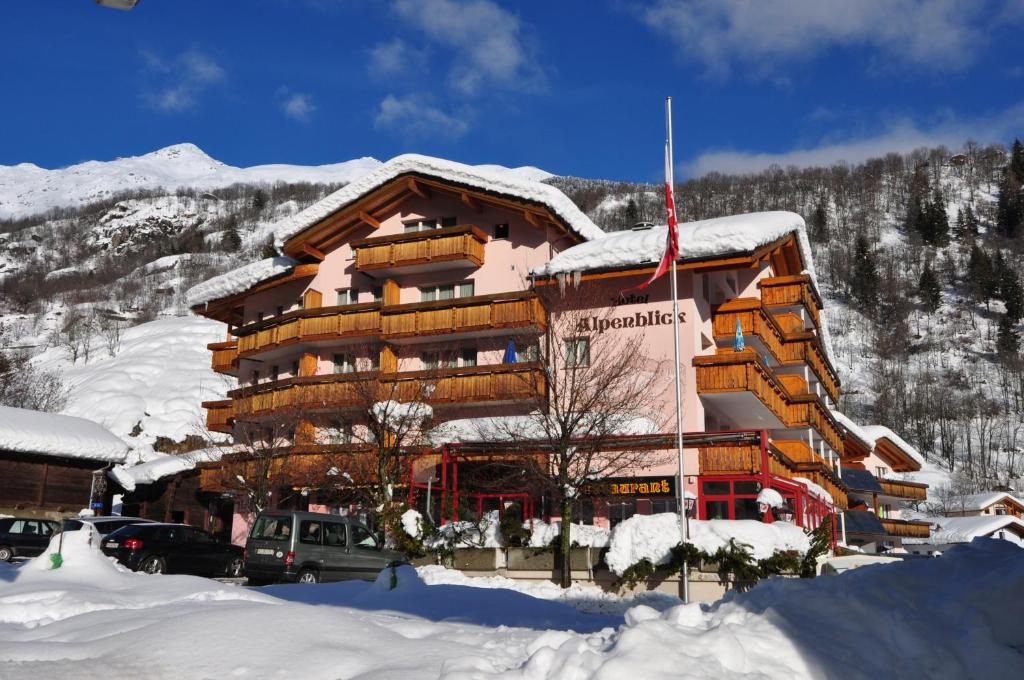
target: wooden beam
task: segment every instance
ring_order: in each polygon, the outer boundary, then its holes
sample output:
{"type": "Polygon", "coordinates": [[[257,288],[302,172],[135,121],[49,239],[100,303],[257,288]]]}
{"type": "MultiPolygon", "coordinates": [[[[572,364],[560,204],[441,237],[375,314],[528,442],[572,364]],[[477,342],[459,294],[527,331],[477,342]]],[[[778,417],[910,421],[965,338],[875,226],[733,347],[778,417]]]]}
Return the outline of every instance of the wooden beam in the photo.
{"type": "Polygon", "coordinates": [[[482,212],[482,206],[471,196],[465,192],[460,193],[462,203],[464,204],[472,210],[477,213],[482,212]]]}
{"type": "Polygon", "coordinates": [[[381,222],[368,213],[364,211],[358,211],[358,218],[375,229],[379,229],[381,226],[381,222]]]}
{"type": "Polygon", "coordinates": [[[323,261],[327,255],[324,252],[313,246],[305,242],[302,246],[302,252],[314,258],[319,261],[323,261]]]}
{"type": "Polygon", "coordinates": [[[430,198],[430,190],[421,184],[414,178],[410,177],[408,180],[408,189],[421,198],[426,199],[430,198]]]}
{"type": "Polygon", "coordinates": [[[524,211],[523,214],[526,221],[536,229],[543,229],[543,224],[536,214],[529,211],[524,211]]]}

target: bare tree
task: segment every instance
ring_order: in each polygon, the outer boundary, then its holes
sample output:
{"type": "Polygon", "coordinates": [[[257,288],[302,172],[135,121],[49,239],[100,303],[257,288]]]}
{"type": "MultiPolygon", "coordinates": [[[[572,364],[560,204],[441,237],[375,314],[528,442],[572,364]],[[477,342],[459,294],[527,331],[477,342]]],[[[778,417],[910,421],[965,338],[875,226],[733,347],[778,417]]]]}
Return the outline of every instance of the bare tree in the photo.
{"type": "Polygon", "coordinates": [[[99,319],[98,326],[109,356],[114,357],[119,350],[121,345],[121,336],[124,325],[122,320],[103,315],[99,319]]]}
{"type": "MultiPolygon", "coordinates": [[[[620,446],[615,441],[618,435],[634,433],[638,423],[660,411],[656,405],[667,393],[662,363],[649,356],[643,332],[636,328],[632,334],[608,332],[619,309],[607,306],[607,300],[592,291],[573,287],[562,290],[550,285],[544,292],[543,301],[550,314],[545,344],[535,356],[539,370],[520,373],[534,394],[548,394],[545,406],[524,418],[490,418],[480,425],[479,438],[507,441],[511,449],[525,454],[517,462],[526,469],[527,476],[559,502],[561,521],[560,547],[562,558],[560,581],[563,588],[571,585],[570,553],[573,505],[593,479],[646,468],[664,461],[650,451],[620,446]]],[[[654,423],[654,429],[661,432],[663,423],[654,423]]]]}

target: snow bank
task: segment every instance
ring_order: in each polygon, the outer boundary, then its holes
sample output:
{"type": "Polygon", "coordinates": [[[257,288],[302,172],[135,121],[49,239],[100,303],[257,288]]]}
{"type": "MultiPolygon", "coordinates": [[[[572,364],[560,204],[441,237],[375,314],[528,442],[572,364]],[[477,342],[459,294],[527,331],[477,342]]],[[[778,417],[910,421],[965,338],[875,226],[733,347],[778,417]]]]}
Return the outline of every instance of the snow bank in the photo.
{"type": "Polygon", "coordinates": [[[125,442],[98,424],[87,419],[10,407],[0,406],[0,449],[13,452],[112,462],[123,462],[128,452],[128,447],[125,442]]]}
{"type": "Polygon", "coordinates": [[[767,678],[872,680],[876,678],[922,678],[952,680],[1019,677],[1024,663],[1020,651],[1024,646],[1024,598],[1007,597],[1007,593],[1024,592],[1024,560],[1019,549],[1001,542],[980,539],[969,546],[958,547],[938,559],[868,566],[833,577],[810,579],[771,579],[744,593],[732,592],[713,606],[682,605],[660,613],[641,605],[626,614],[626,624],[610,635],[569,635],[538,640],[528,661],[516,670],[473,676],[528,680],[576,678],[600,679],[674,677],[733,680],[767,678]]]}
{"type": "Polygon", "coordinates": [[[207,280],[189,289],[186,294],[187,305],[193,307],[245,291],[259,282],[289,273],[299,262],[287,256],[277,256],[248,264],[207,280]]]}
{"type": "Polygon", "coordinates": [[[422,514],[414,509],[408,509],[401,517],[401,523],[404,531],[412,538],[417,539],[422,536],[422,525],[423,521],[422,514]]]}
{"type": "Polygon", "coordinates": [[[149,460],[135,465],[116,465],[107,473],[127,491],[134,491],[138,485],[151,484],[161,479],[194,469],[199,462],[208,462],[220,460],[225,452],[218,448],[208,448],[175,455],[154,453],[149,460]]]}
{"type": "Polygon", "coordinates": [[[116,435],[129,441],[137,423],[143,429],[138,439],[151,443],[160,435],[179,442],[189,435],[221,437],[217,434],[207,434],[201,401],[223,399],[227,390],[234,386],[235,379],[215,373],[212,369],[206,344],[224,339],[224,324],[212,320],[194,317],[171,317],[157,320],[123,330],[121,345],[114,358],[107,356],[106,352],[95,351],[88,363],[71,364],[62,348],[50,348],[32,360],[40,365],[60,370],[69,390],[69,399],[63,413],[88,419],[101,424],[116,435]]]}
{"type": "MultiPolygon", "coordinates": [[[[793,551],[804,553],[809,549],[809,539],[802,529],[790,523],[778,522],[768,524],[754,520],[689,520],[690,543],[709,554],[728,545],[731,538],[750,547],[754,559],[766,559],[776,552],[793,551]]],[[[622,522],[612,531],[609,550],[604,559],[612,572],[621,575],[627,568],[645,558],[656,565],[668,564],[672,550],[681,540],[678,515],[670,512],[651,515],[637,515],[622,522]]]]}
{"type": "Polygon", "coordinates": [[[875,442],[883,438],[887,439],[899,449],[921,466],[925,463],[924,457],[912,446],[889,428],[881,425],[862,426],[862,430],[875,442]]]}
{"type": "Polygon", "coordinates": [[[769,488],[764,488],[759,493],[756,499],[756,502],[765,504],[772,508],[780,508],[786,506],[786,502],[777,490],[769,488]]]}
{"type": "Polygon", "coordinates": [[[377,188],[401,175],[416,174],[543,205],[560,217],[572,230],[585,239],[599,239],[606,235],[571,200],[555,187],[529,178],[529,172],[517,172],[502,168],[472,166],[443,159],[413,154],[404,154],[396,157],[297,214],[282,221],[276,228],[276,240],[279,247],[286,241],[377,188]]]}
{"type": "MultiPolygon", "coordinates": [[[[592,525],[572,524],[570,530],[570,538],[573,543],[582,547],[607,547],[611,534],[610,530],[592,525]]],[[[561,522],[546,523],[542,521],[532,521],[524,524],[531,532],[529,543],[529,547],[548,547],[561,533],[561,522]]]]}

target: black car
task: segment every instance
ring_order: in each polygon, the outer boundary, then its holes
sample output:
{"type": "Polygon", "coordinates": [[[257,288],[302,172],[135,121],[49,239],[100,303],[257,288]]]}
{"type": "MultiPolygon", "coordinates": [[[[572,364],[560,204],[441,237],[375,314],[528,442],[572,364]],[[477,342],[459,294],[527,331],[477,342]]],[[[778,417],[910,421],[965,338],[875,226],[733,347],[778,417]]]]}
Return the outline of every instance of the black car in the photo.
{"type": "Polygon", "coordinates": [[[112,556],[132,570],[155,574],[191,574],[211,576],[241,576],[243,571],[243,548],[218,540],[209,533],[183,524],[147,523],[126,526],[105,536],[101,543],[101,549],[107,555],[112,556]]]}
{"type": "Polygon", "coordinates": [[[10,561],[16,556],[24,556],[28,557],[40,555],[47,547],[53,534],[60,531],[60,523],[48,520],[29,518],[8,517],[0,519],[0,561],[10,561]]]}
{"type": "Polygon", "coordinates": [[[134,517],[112,516],[89,516],[85,517],[68,518],[63,521],[63,531],[77,531],[88,525],[93,527],[100,536],[104,536],[113,532],[125,526],[143,523],[155,523],[151,520],[134,517]]]}

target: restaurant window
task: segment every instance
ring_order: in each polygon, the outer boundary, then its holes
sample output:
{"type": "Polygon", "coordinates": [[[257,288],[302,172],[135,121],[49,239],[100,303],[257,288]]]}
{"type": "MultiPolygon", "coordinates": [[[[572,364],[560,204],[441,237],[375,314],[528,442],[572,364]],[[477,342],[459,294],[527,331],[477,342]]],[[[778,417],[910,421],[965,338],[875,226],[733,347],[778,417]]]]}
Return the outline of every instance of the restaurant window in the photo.
{"type": "Polygon", "coordinates": [[[762,518],[757,506],[757,496],[761,489],[760,482],[749,480],[710,480],[702,482],[701,492],[704,511],[704,519],[751,519],[758,520],[762,518]]]}
{"type": "Polygon", "coordinates": [[[623,521],[630,518],[636,514],[636,501],[617,501],[608,503],[608,515],[610,527],[613,528],[623,521]]]}
{"type": "Polygon", "coordinates": [[[494,239],[508,239],[510,235],[510,229],[508,223],[503,223],[499,224],[494,224],[494,239]]]}
{"type": "Polygon", "coordinates": [[[357,304],[358,302],[359,291],[355,288],[341,288],[336,290],[336,305],[340,305],[357,304]]]}
{"type": "Polygon", "coordinates": [[[584,337],[566,339],[566,366],[570,368],[581,368],[590,366],[590,357],[589,338],[584,337]]]}
{"type": "Polygon", "coordinates": [[[355,372],[355,356],[351,353],[341,353],[333,355],[334,374],[351,373],[355,372]]]}

